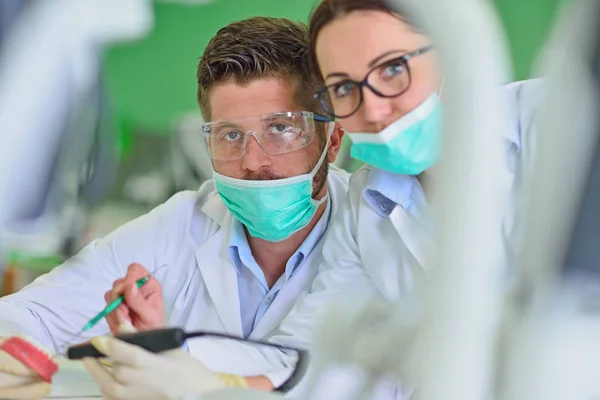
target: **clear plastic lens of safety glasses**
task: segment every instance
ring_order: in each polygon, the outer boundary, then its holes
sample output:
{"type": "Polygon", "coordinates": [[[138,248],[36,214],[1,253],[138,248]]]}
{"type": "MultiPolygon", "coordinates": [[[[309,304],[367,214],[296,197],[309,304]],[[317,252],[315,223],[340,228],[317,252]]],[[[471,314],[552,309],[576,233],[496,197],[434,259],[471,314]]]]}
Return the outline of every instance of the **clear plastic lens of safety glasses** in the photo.
{"type": "Polygon", "coordinates": [[[265,153],[271,155],[282,155],[298,150],[310,144],[314,138],[315,132],[314,119],[308,115],[291,114],[271,116],[260,121],[261,129],[257,130],[248,130],[242,133],[243,129],[230,129],[231,121],[226,125],[215,124],[205,129],[206,142],[212,159],[233,161],[241,159],[246,154],[248,141],[252,135],[256,141],[265,153]]]}

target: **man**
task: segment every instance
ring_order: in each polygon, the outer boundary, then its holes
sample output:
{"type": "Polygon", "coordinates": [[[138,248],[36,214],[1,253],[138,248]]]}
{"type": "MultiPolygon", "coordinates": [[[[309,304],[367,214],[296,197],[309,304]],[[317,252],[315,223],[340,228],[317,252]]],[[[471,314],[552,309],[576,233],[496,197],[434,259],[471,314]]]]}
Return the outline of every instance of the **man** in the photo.
{"type": "MultiPolygon", "coordinates": [[[[204,183],[198,192],[182,192],[147,214],[123,226],[105,238],[92,243],[70,260],[17,293],[0,300],[0,338],[21,334],[30,336],[54,353],[63,353],[69,345],[76,344],[111,331],[116,333],[124,322],[139,330],[177,325],[186,329],[224,332],[253,339],[263,339],[273,332],[292,307],[298,294],[309,287],[317,271],[324,235],[347,190],[348,173],[327,169],[338,153],[343,133],[338,125],[318,115],[320,106],[312,94],[323,82],[309,70],[307,59],[309,37],[305,26],[284,19],[252,18],[222,28],[208,45],[198,65],[198,102],[206,123],[202,131],[215,172],[215,179],[204,183]],[[125,300],[116,312],[90,330],[80,334],[82,327],[111,301],[123,293],[125,300]],[[147,276],[150,280],[138,289],[135,281],[147,276]]],[[[190,342],[188,350],[195,355],[197,348],[190,342]]],[[[3,375],[0,375],[0,394],[2,398],[3,375]]],[[[269,382],[261,378],[256,386],[269,382]]]]}

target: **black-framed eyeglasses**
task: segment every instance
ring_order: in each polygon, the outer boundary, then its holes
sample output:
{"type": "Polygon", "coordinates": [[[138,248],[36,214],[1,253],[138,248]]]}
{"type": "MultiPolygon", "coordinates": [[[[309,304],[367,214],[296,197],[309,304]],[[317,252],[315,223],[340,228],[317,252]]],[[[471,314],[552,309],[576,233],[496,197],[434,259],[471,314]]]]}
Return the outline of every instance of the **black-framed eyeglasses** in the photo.
{"type": "Polygon", "coordinates": [[[411,82],[411,75],[408,61],[431,50],[434,45],[429,45],[390,60],[381,63],[373,67],[360,82],[349,79],[345,79],[319,89],[314,95],[319,101],[325,112],[333,118],[345,118],[354,114],[360,107],[363,101],[363,87],[366,87],[379,97],[390,98],[400,96],[409,89],[411,82]]]}

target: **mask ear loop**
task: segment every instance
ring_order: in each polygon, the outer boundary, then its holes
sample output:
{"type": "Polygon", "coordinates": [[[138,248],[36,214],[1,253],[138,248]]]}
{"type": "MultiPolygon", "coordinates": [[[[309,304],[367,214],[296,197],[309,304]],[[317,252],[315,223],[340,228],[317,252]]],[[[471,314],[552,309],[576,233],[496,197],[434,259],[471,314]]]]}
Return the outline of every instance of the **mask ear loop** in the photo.
{"type": "MultiPolygon", "coordinates": [[[[318,162],[310,173],[311,179],[311,183],[319,169],[320,169],[328,153],[330,141],[331,136],[335,128],[335,123],[336,122],[332,121],[327,123],[331,124],[330,125],[327,135],[327,140],[318,162]]],[[[329,190],[320,200],[316,200],[311,197],[311,201],[316,202],[316,207],[318,207],[326,201],[329,197],[329,190]]]]}
{"type": "Polygon", "coordinates": [[[314,177],[316,173],[322,165],[328,153],[330,141],[330,139],[335,127],[335,123],[336,122],[332,121],[327,123],[331,124],[328,130],[326,144],[316,165],[315,165],[310,173],[311,176],[314,177]]]}

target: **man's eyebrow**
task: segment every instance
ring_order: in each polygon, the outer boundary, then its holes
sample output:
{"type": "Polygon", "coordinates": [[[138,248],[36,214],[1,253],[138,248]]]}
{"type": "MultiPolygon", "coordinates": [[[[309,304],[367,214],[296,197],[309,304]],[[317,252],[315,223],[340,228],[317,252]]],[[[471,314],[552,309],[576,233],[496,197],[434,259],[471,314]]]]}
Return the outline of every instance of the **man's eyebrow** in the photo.
{"type": "Polygon", "coordinates": [[[238,125],[233,121],[228,120],[224,120],[222,121],[216,121],[210,124],[214,127],[221,129],[224,128],[232,128],[239,129],[238,125]]]}

